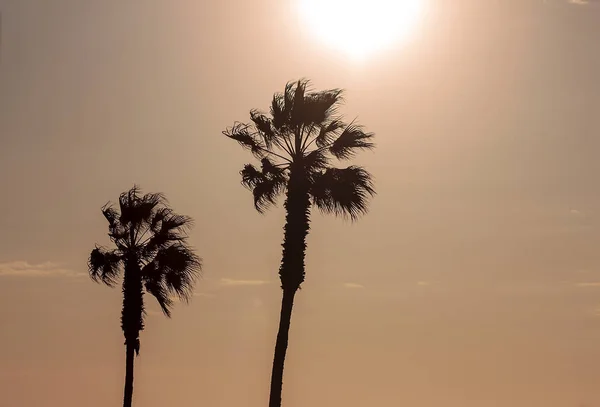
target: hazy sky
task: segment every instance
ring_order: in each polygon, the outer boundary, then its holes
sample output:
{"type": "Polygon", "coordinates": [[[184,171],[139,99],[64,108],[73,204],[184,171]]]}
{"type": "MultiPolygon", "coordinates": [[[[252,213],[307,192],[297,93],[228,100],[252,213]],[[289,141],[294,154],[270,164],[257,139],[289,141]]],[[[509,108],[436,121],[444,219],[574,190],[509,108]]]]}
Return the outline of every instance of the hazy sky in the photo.
{"type": "Polygon", "coordinates": [[[121,293],[88,281],[85,260],[96,242],[107,243],[106,225],[99,208],[136,182],[147,191],[163,191],[176,210],[197,219],[191,241],[205,261],[205,275],[190,306],[176,306],[172,321],[161,317],[152,301],[136,367],[135,406],[265,406],[281,295],[277,279],[283,220],[281,207],[262,217],[254,211],[250,194],[240,186],[238,171],[251,157],[219,133],[236,120],[247,120],[250,107],[267,109],[271,96],[289,80],[309,77],[317,88],[347,88],[345,112],[377,134],[378,149],[358,159],[375,174],[378,193],[368,216],[355,224],[315,214],[309,241],[306,284],[296,300],[284,385],[284,406],[553,407],[600,406],[600,81],[600,5],[597,1],[535,0],[429,0],[428,12],[409,43],[356,62],[318,42],[300,25],[289,0],[169,1],[0,0],[2,39],[0,70],[0,339],[0,406],[102,407],[121,403],[125,354],[119,323],[121,293]]]}

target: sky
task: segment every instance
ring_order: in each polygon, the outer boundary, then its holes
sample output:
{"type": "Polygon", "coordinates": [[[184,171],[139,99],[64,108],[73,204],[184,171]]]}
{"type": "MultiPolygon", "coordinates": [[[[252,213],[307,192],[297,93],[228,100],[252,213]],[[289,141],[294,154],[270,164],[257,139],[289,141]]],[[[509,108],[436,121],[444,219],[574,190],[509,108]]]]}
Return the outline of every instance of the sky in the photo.
{"type": "Polygon", "coordinates": [[[284,383],[285,407],[363,406],[462,407],[600,407],[600,187],[600,114],[600,3],[590,0],[428,1],[426,12],[409,40],[358,61],[322,43],[308,33],[291,0],[232,0],[227,2],[163,1],[0,0],[2,31],[0,69],[0,406],[102,407],[121,403],[125,356],[120,321],[120,292],[89,281],[85,262],[95,243],[109,243],[100,207],[136,183],[146,191],[164,191],[175,210],[196,219],[190,241],[204,261],[204,275],[190,304],[177,304],[171,320],[164,318],[151,298],[136,368],[134,406],[262,406],[266,403],[281,293],[277,279],[283,221],[282,205],[263,216],[254,211],[251,195],[240,184],[239,169],[252,158],[220,133],[235,121],[247,121],[250,108],[267,109],[273,93],[295,78],[310,77],[315,89],[346,88],[343,113],[376,134],[377,150],[359,155],[356,161],[374,173],[378,193],[367,216],[355,223],[314,213],[307,255],[307,279],[295,303],[284,383]]]}

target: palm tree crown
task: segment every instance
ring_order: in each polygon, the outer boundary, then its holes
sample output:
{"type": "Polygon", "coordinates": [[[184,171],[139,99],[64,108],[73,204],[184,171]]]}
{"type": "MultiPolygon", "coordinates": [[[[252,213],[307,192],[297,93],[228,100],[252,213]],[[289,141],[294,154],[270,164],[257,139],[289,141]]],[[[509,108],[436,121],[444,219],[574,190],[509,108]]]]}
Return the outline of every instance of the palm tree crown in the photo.
{"type": "MultiPolygon", "coordinates": [[[[146,291],[155,297],[165,315],[169,318],[174,296],[186,302],[191,297],[194,283],[201,269],[201,260],[191,250],[187,244],[187,230],[192,226],[192,219],[186,216],[176,214],[169,206],[164,196],[159,193],[152,193],[141,196],[138,188],[134,186],[131,190],[120,195],[118,210],[111,203],[102,207],[102,212],[108,222],[109,236],[116,248],[111,250],[97,246],[91,253],[89,260],[89,272],[93,280],[111,286],[116,284],[123,270],[127,273],[131,270],[142,282],[146,291]]],[[[143,329],[143,313],[140,321],[126,321],[127,316],[123,315],[123,330],[127,329],[127,324],[133,324],[133,328],[143,329]]]]}
{"type": "Polygon", "coordinates": [[[337,168],[333,165],[334,161],[346,160],[353,157],[358,150],[371,149],[375,146],[371,141],[374,134],[365,132],[362,127],[354,122],[346,123],[338,114],[338,108],[342,101],[342,90],[334,89],[316,92],[309,91],[309,80],[287,83],[284,93],[276,93],[272,100],[269,116],[255,109],[250,112],[251,124],[236,123],[222,133],[252,152],[261,163],[260,169],[251,164],[245,165],[241,172],[243,185],[253,191],[255,208],[261,213],[276,202],[277,197],[288,189],[291,173],[295,173],[307,187],[311,202],[323,212],[349,217],[353,220],[367,211],[368,199],[375,194],[371,176],[363,167],[355,166],[337,168]]]}

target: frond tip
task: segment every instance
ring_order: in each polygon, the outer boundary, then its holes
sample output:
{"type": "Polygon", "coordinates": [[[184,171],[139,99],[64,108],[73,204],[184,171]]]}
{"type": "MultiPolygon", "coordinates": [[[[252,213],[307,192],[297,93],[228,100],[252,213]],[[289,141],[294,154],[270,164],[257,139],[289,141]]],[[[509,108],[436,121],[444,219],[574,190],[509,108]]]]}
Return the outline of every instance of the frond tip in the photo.
{"type": "Polygon", "coordinates": [[[323,212],[343,216],[349,216],[352,220],[356,220],[360,216],[367,212],[369,199],[375,195],[374,187],[371,174],[361,167],[355,166],[351,166],[343,169],[333,168],[329,168],[322,172],[315,175],[311,190],[311,194],[313,198],[313,203],[323,212]]]}

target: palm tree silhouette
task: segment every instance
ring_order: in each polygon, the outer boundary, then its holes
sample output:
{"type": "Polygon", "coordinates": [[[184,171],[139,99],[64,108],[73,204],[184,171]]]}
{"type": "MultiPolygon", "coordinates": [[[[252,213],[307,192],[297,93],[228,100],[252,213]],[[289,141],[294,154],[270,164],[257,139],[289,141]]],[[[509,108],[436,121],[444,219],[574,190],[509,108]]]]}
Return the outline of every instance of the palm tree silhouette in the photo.
{"type": "Polygon", "coordinates": [[[171,316],[171,308],[174,302],[174,296],[186,302],[191,297],[194,284],[201,270],[201,259],[195,255],[187,244],[187,231],[192,224],[192,219],[175,213],[169,206],[164,196],[158,193],[151,193],[142,196],[139,189],[135,186],[130,190],[119,195],[119,211],[110,202],[101,209],[109,224],[109,236],[116,248],[111,250],[97,246],[92,250],[88,263],[90,276],[94,281],[103,283],[111,287],[115,286],[123,271],[123,299],[121,323],[125,338],[126,352],[126,370],[123,407],[130,407],[132,403],[133,387],[134,357],[140,350],[139,334],[144,328],[145,309],[143,296],[145,292],[153,295],[167,317],[171,316]]]}
{"type": "Polygon", "coordinates": [[[283,93],[276,93],[272,100],[269,116],[256,110],[250,112],[251,123],[247,124],[237,122],[222,133],[252,152],[261,163],[260,169],[248,163],[241,171],[242,184],[253,192],[255,208],[262,213],[276,202],[277,197],[285,192],[286,223],[284,229],[283,251],[279,274],[283,293],[279,327],[273,361],[269,407],[279,407],[281,403],[283,372],[294,297],[305,278],[305,252],[312,204],[324,212],[355,219],[366,212],[369,198],[375,194],[371,175],[359,165],[340,169],[331,165],[334,160],[346,160],[352,158],[357,151],[375,147],[371,140],[374,135],[366,132],[354,122],[346,123],[337,113],[337,109],[342,101],[342,90],[336,89],[314,92],[308,90],[309,81],[303,79],[296,82],[288,82],[283,93]]]}

